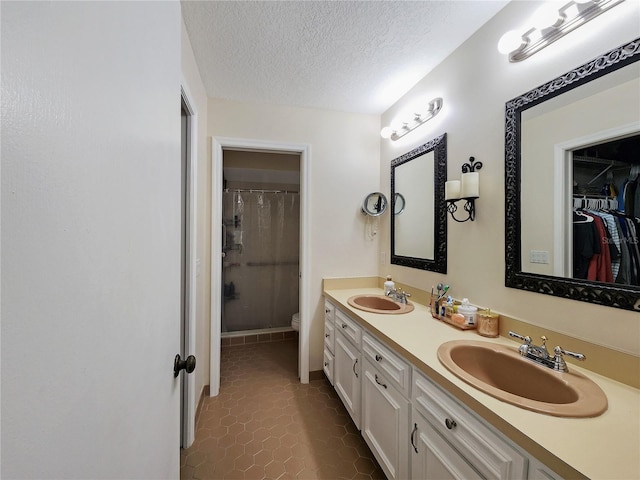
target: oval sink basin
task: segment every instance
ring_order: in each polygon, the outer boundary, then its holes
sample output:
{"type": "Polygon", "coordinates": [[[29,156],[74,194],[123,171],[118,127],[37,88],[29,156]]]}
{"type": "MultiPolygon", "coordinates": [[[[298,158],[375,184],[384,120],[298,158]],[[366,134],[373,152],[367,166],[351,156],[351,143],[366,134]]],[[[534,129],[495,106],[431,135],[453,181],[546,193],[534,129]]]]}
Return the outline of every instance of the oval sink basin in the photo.
{"type": "Polygon", "coordinates": [[[348,303],[353,307],[360,310],[373,313],[388,314],[401,314],[410,312],[414,310],[414,305],[410,303],[404,304],[395,301],[388,297],[381,295],[370,295],[359,295],[353,296],[348,299],[348,303]]]}
{"type": "Polygon", "coordinates": [[[501,400],[528,410],[560,417],[595,417],[606,411],[608,404],[606,395],[594,382],[578,372],[570,371],[566,373],[558,372],[520,356],[516,348],[480,341],[452,341],[442,344],[438,349],[438,359],[449,371],[476,388],[501,400]]]}

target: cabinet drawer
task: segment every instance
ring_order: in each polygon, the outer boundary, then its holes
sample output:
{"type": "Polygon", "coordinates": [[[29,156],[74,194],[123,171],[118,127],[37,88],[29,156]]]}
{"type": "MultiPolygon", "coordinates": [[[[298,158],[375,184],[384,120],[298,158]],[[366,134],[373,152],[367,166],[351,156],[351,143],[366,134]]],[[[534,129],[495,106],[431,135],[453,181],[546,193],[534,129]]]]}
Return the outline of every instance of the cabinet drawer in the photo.
{"type": "Polygon", "coordinates": [[[505,479],[515,479],[526,478],[527,472],[527,461],[521,453],[499,437],[490,426],[467,410],[419,372],[413,371],[413,405],[453,447],[457,450],[484,476],[488,478],[505,479]]]}
{"type": "Polygon", "coordinates": [[[368,358],[371,363],[376,366],[387,379],[406,396],[409,396],[410,382],[410,375],[411,369],[409,365],[397,355],[368,333],[364,333],[362,341],[362,350],[364,358],[368,358]]]}
{"type": "Polygon", "coordinates": [[[323,370],[327,378],[332,386],[334,385],[334,357],[332,353],[326,347],[324,350],[323,370]]]}
{"type": "Polygon", "coordinates": [[[333,323],[325,320],[324,339],[324,343],[326,348],[333,354],[335,353],[335,328],[333,323]]]}
{"type": "Polygon", "coordinates": [[[361,327],[354,321],[341,311],[339,309],[335,309],[335,329],[341,331],[359,350],[361,346],[362,332],[361,327]]]}
{"type": "Polygon", "coordinates": [[[335,307],[332,303],[327,300],[326,299],[324,303],[325,311],[325,322],[335,323],[334,322],[334,317],[335,307]]]}

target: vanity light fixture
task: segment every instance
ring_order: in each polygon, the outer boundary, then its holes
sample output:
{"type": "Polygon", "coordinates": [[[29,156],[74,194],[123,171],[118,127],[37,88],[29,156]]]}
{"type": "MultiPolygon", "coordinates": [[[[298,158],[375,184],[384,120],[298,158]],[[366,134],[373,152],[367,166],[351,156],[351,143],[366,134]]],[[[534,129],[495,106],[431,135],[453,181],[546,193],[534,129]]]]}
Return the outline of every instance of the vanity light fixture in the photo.
{"type": "Polygon", "coordinates": [[[555,1],[542,6],[529,21],[531,26],[525,29],[509,31],[502,36],[498,44],[498,50],[504,54],[508,54],[510,62],[517,62],[523,60],[536,53],[573,30],[625,0],[571,0],[558,8],[555,1]]]}
{"type": "Polygon", "coordinates": [[[383,128],[380,133],[382,138],[396,141],[408,133],[435,117],[441,110],[443,103],[443,99],[439,97],[430,101],[427,107],[424,111],[418,111],[413,114],[412,118],[400,120],[396,123],[395,121],[389,126],[383,128]]]}
{"type": "Polygon", "coordinates": [[[475,221],[475,201],[479,196],[479,173],[476,171],[482,169],[482,162],[475,162],[475,157],[469,157],[469,163],[462,164],[462,173],[461,180],[454,180],[445,182],[445,200],[447,204],[447,210],[455,221],[461,223],[470,220],[475,221]],[[467,218],[461,220],[455,217],[455,213],[458,209],[456,203],[461,200],[465,200],[463,209],[468,213],[467,218]]]}

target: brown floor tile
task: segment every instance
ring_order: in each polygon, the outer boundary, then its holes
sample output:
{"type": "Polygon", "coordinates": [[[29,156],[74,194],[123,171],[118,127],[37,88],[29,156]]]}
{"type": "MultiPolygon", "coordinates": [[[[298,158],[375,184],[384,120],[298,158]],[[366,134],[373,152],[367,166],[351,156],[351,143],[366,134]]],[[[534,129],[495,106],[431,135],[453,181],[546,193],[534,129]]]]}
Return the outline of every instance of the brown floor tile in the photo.
{"type": "Polygon", "coordinates": [[[201,415],[198,420],[194,445],[181,452],[181,479],[304,479],[385,479],[384,475],[363,439],[351,420],[334,390],[325,378],[313,381],[306,385],[300,384],[297,377],[297,339],[262,344],[258,335],[258,343],[223,346],[221,350],[221,388],[218,397],[205,397],[201,415]]]}

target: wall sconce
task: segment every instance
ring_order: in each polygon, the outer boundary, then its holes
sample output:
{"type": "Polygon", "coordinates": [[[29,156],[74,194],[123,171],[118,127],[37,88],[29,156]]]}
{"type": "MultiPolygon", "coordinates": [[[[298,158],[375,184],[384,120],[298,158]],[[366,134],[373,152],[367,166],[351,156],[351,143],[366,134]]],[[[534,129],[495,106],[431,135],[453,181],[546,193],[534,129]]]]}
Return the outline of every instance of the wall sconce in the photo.
{"type": "Polygon", "coordinates": [[[443,99],[439,97],[429,102],[426,110],[414,113],[412,118],[391,123],[391,125],[383,128],[380,133],[382,138],[395,141],[435,117],[441,110],[443,103],[443,99]]]}
{"type": "Polygon", "coordinates": [[[447,210],[455,221],[461,223],[470,220],[475,221],[475,201],[479,196],[479,174],[476,170],[482,169],[482,162],[475,162],[475,157],[470,157],[469,162],[462,165],[462,175],[460,180],[447,181],[445,184],[445,199],[447,203],[447,210]],[[461,220],[456,218],[454,214],[458,209],[456,202],[461,200],[465,200],[464,209],[468,214],[467,218],[461,220]]]}
{"type": "Polygon", "coordinates": [[[509,54],[509,62],[517,62],[525,59],[539,51],[578,27],[625,0],[571,0],[559,8],[557,3],[552,2],[544,5],[538,9],[530,21],[531,25],[528,29],[509,31],[502,36],[498,44],[498,50],[504,54],[509,54]]]}

